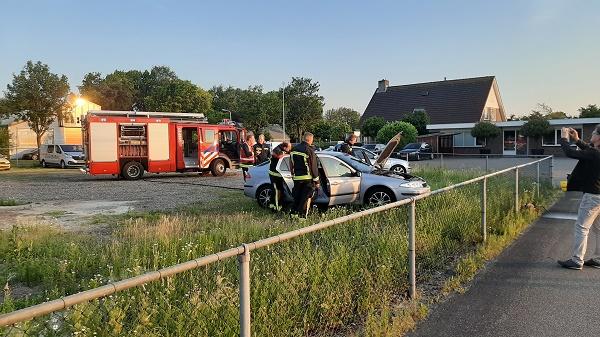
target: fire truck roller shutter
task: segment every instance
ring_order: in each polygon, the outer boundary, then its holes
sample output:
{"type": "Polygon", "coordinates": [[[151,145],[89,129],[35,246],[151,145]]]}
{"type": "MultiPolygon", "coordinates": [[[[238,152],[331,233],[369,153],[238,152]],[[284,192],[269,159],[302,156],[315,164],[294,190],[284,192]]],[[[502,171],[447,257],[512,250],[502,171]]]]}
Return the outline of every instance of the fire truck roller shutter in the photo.
{"type": "Polygon", "coordinates": [[[118,174],[120,171],[118,160],[117,146],[117,127],[116,123],[92,122],[89,127],[89,165],[89,172],[92,174],[118,174]]]}
{"type": "Polygon", "coordinates": [[[154,173],[171,171],[170,152],[169,123],[149,123],[147,128],[148,132],[148,159],[147,170],[154,173]]]}

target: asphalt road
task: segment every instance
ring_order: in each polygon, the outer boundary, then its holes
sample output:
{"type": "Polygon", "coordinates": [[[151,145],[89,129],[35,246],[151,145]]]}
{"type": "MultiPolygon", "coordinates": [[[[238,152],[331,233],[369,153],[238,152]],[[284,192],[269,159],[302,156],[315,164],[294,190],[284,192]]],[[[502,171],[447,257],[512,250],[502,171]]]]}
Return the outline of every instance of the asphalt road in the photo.
{"type": "MultiPolygon", "coordinates": [[[[572,229],[580,197],[580,193],[568,193],[551,208],[547,214],[536,222],[511,246],[506,250],[479,275],[465,294],[454,296],[431,311],[429,316],[410,336],[529,336],[600,336],[599,314],[600,310],[600,269],[586,268],[581,272],[560,268],[555,260],[569,257],[572,238],[572,229]]],[[[595,242],[592,231],[586,256],[594,252],[595,242]]]]}

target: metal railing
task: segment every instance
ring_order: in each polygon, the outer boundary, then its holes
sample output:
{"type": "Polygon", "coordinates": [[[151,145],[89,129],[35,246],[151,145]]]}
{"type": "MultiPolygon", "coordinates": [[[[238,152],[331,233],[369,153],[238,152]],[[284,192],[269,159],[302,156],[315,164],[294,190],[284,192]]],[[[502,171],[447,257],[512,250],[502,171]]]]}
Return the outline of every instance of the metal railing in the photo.
{"type": "Polygon", "coordinates": [[[500,170],[423,194],[384,205],[364,210],[351,214],[245,244],[229,249],[134,277],[111,283],[92,289],[8,313],[0,316],[0,327],[6,327],[38,317],[69,308],[79,304],[106,297],[124,290],[140,286],[178,274],[205,266],[237,256],[238,260],[239,282],[239,312],[240,336],[247,337],[251,336],[250,286],[251,282],[250,268],[251,252],[268,246],[277,244],[311,233],[367,216],[396,208],[403,205],[409,205],[408,220],[408,261],[409,271],[408,275],[409,287],[408,292],[411,299],[416,297],[416,250],[415,246],[416,208],[417,201],[436,195],[442,194],[474,183],[481,182],[481,237],[484,242],[487,238],[487,183],[489,178],[510,172],[515,173],[514,212],[518,214],[520,210],[519,203],[519,178],[521,169],[535,166],[535,183],[538,189],[534,191],[539,197],[540,176],[540,163],[553,160],[552,155],[527,163],[500,170]]]}

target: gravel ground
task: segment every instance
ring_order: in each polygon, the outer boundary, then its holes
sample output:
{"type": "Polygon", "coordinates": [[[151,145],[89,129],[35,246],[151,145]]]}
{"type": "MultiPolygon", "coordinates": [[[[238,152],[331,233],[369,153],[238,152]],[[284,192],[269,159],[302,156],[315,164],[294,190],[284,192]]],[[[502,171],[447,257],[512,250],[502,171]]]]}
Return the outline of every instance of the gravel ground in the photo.
{"type": "Polygon", "coordinates": [[[72,230],[81,230],[91,217],[98,215],[110,215],[121,214],[131,211],[143,211],[166,210],[195,203],[215,202],[223,197],[224,192],[236,192],[243,193],[243,180],[239,171],[228,172],[224,177],[214,177],[209,174],[201,175],[197,173],[149,175],[138,181],[119,180],[111,176],[91,176],[83,174],[78,170],[72,169],[63,170],[57,169],[11,169],[13,170],[0,172],[0,199],[13,199],[26,204],[17,206],[8,206],[0,207],[0,229],[18,225],[45,223],[55,225],[72,230]]]}
{"type": "Polygon", "coordinates": [[[59,201],[71,202],[84,201],[121,201],[130,203],[137,210],[160,210],[173,208],[191,203],[202,202],[207,202],[218,199],[221,194],[220,191],[234,189],[243,189],[242,175],[236,171],[228,172],[224,177],[214,177],[210,175],[201,175],[197,173],[149,175],[138,181],[119,180],[111,176],[91,176],[83,174],[78,170],[70,169],[66,170],[54,169],[16,169],[5,172],[0,172],[0,199],[12,198],[21,201],[33,203],[59,201]]]}

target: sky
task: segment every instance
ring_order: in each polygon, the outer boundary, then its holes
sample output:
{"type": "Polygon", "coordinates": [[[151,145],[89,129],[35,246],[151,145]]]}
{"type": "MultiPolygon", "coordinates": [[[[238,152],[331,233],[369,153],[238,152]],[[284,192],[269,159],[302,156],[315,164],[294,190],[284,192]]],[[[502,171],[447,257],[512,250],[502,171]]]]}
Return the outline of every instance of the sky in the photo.
{"type": "Polygon", "coordinates": [[[579,107],[600,102],[600,1],[592,0],[416,1],[326,1],[236,1],[143,1],[139,0],[67,1],[1,0],[0,9],[0,92],[4,90],[29,59],[49,64],[52,72],[66,75],[74,92],[87,72],[111,73],[115,70],[148,69],[155,65],[169,65],[181,78],[189,80],[206,89],[221,84],[245,88],[251,85],[262,85],[266,91],[277,89],[294,77],[309,77],[319,82],[326,109],[345,106],[363,113],[380,79],[387,79],[394,85],[493,75],[497,77],[501,95],[507,114],[524,115],[542,101],[556,110],[575,116],[579,107]]]}

